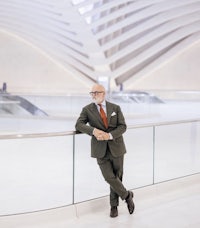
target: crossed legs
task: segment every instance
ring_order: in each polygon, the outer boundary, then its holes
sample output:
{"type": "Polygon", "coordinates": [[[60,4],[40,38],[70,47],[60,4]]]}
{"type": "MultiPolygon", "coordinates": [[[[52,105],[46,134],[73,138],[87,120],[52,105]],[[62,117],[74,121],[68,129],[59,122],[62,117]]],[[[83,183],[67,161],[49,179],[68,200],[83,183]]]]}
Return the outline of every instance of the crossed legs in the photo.
{"type": "Polygon", "coordinates": [[[128,194],[128,192],[122,183],[123,172],[123,168],[124,156],[117,157],[113,157],[109,150],[108,152],[107,150],[106,156],[102,157],[104,158],[97,159],[98,164],[101,170],[103,176],[105,180],[110,186],[110,203],[111,207],[114,206],[118,206],[119,204],[119,197],[123,200],[127,198],[128,194]]]}

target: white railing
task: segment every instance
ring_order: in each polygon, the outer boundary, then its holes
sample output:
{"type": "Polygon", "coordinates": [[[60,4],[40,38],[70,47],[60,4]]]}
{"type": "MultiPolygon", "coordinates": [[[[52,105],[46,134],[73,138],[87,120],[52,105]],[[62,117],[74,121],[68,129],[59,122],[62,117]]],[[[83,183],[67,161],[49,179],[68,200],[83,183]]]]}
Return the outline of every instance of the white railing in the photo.
{"type": "MultiPolygon", "coordinates": [[[[0,178],[1,182],[0,195],[0,215],[8,215],[43,210],[70,205],[108,195],[108,187],[101,175],[95,159],[90,157],[90,137],[84,134],[76,134],[74,131],[54,133],[38,133],[0,134],[0,178]]],[[[129,126],[127,131],[124,135],[127,151],[125,156],[124,177],[124,182],[128,189],[134,189],[181,177],[194,174],[200,172],[200,119],[191,119],[183,121],[165,121],[146,124],[134,124],[129,126]]]]}

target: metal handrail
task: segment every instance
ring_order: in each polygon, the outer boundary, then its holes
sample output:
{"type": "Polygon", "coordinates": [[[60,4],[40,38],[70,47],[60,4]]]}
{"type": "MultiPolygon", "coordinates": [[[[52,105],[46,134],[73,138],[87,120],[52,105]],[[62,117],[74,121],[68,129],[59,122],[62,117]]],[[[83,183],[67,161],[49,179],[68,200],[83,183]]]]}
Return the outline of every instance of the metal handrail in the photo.
{"type": "MultiPolygon", "coordinates": [[[[15,139],[30,138],[34,138],[51,137],[64,136],[71,135],[79,134],[75,131],[63,131],[61,132],[57,132],[39,133],[28,133],[10,134],[0,134],[0,140],[3,139],[15,139]]],[[[151,127],[161,126],[163,125],[178,124],[185,123],[196,122],[200,121],[200,118],[196,118],[194,119],[177,120],[165,121],[156,121],[152,123],[143,123],[128,125],[128,129],[138,128],[151,127]]]]}

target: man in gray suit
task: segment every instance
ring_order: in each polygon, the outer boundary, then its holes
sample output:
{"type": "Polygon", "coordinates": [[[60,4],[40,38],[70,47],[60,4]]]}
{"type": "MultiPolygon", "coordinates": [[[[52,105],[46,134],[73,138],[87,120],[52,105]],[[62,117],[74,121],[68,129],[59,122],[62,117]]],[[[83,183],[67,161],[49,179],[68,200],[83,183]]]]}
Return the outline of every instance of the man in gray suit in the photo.
{"type": "Polygon", "coordinates": [[[91,136],[91,156],[97,159],[97,162],[101,170],[103,176],[105,180],[110,186],[110,203],[111,207],[110,214],[111,217],[118,217],[118,211],[117,207],[119,204],[119,197],[126,202],[130,214],[132,214],[134,210],[135,206],[133,200],[133,191],[127,191],[122,182],[124,154],[126,153],[126,150],[122,134],[125,132],[127,127],[124,118],[123,114],[119,106],[115,104],[109,102],[105,100],[106,92],[104,87],[99,84],[95,84],[92,88],[90,93],[92,97],[94,102],[84,107],[77,121],[75,126],[77,131],[87,134],[91,136]]]}

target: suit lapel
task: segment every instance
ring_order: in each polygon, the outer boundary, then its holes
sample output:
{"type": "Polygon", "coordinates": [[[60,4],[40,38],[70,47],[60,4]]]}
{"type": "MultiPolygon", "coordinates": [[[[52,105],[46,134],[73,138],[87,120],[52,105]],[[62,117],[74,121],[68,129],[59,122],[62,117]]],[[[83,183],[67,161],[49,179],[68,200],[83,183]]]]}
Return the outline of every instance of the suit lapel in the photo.
{"type": "Polygon", "coordinates": [[[113,112],[113,108],[111,104],[107,102],[106,102],[107,116],[108,124],[109,124],[112,112],[113,112]]]}
{"type": "Polygon", "coordinates": [[[99,112],[95,103],[93,103],[92,107],[92,111],[94,114],[95,118],[96,118],[104,125],[99,112]]]}
{"type": "MultiPolygon", "coordinates": [[[[92,104],[91,108],[94,115],[94,118],[98,120],[101,124],[104,128],[105,127],[102,119],[101,118],[100,114],[95,103],[92,103],[92,104]]],[[[113,107],[110,103],[106,101],[106,108],[107,116],[108,124],[109,124],[111,117],[111,115],[113,111],[113,107]]]]}

